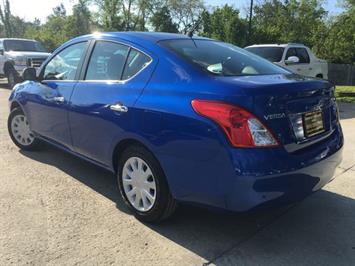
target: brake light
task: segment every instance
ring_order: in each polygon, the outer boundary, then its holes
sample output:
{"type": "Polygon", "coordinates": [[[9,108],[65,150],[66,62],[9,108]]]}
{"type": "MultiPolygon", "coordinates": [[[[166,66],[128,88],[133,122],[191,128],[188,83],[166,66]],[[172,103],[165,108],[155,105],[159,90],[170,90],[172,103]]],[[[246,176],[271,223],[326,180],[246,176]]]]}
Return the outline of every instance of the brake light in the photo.
{"type": "Polygon", "coordinates": [[[251,148],[252,147],[267,147],[278,146],[279,144],[270,131],[253,115],[244,109],[240,107],[217,101],[199,100],[192,100],[192,106],[195,112],[212,120],[218,124],[222,128],[231,144],[235,147],[251,148]]]}

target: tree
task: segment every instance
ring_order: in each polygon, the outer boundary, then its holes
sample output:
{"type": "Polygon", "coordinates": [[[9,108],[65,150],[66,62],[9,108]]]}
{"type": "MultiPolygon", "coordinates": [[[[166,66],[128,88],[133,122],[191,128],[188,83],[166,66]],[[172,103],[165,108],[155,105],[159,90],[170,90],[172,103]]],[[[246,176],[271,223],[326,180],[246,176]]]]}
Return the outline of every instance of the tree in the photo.
{"type": "Polygon", "coordinates": [[[89,9],[88,6],[88,0],[79,0],[78,4],[74,5],[73,10],[73,15],[68,17],[68,19],[66,27],[68,31],[68,34],[72,36],[77,36],[86,34],[90,33],[91,18],[91,14],[89,9]]]}
{"type": "Polygon", "coordinates": [[[202,0],[168,0],[166,5],[169,10],[174,22],[179,27],[179,31],[185,34],[194,27],[196,26],[195,24],[199,22],[201,18],[202,13],[205,9],[202,0]]]}
{"type": "Polygon", "coordinates": [[[253,24],[254,26],[252,39],[254,43],[265,43],[272,42],[276,43],[299,42],[303,43],[307,45],[312,45],[312,39],[314,35],[324,24],[324,18],[326,17],[327,13],[322,6],[322,0],[287,0],[283,1],[279,0],[264,0],[262,4],[254,6],[254,19],[253,24]]]}
{"type": "Polygon", "coordinates": [[[3,2],[4,7],[2,8],[0,4],[0,14],[1,22],[2,22],[4,26],[5,36],[8,37],[12,37],[13,35],[11,21],[10,21],[12,14],[11,16],[10,4],[8,0],[4,1],[3,2]]]}
{"type": "Polygon", "coordinates": [[[153,27],[155,31],[162,32],[166,32],[177,33],[178,31],[178,27],[172,20],[172,18],[168,9],[168,7],[164,6],[161,9],[154,13],[154,14],[151,19],[151,22],[153,27]]]}
{"type": "Polygon", "coordinates": [[[331,62],[336,63],[344,63],[355,64],[355,0],[346,0],[344,7],[347,9],[343,13],[334,18],[330,25],[328,30],[327,35],[324,39],[318,46],[318,54],[327,59],[331,62]]]}
{"type": "Polygon", "coordinates": [[[247,28],[247,20],[239,18],[239,11],[231,6],[227,5],[222,6],[214,9],[212,14],[205,10],[202,14],[202,35],[208,37],[213,38],[227,42],[236,44],[240,46],[246,46],[247,28]]]}

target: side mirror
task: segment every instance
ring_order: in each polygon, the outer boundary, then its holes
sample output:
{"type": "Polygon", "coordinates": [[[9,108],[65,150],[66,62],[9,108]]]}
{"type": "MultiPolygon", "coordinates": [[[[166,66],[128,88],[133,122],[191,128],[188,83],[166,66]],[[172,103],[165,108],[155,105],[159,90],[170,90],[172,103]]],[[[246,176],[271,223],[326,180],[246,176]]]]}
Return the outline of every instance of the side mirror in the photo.
{"type": "Polygon", "coordinates": [[[0,55],[4,55],[4,49],[0,49],[0,55]]]}
{"type": "Polygon", "coordinates": [[[38,78],[37,77],[36,69],[32,67],[28,67],[27,69],[26,67],[22,74],[22,79],[25,80],[29,80],[34,81],[38,78]]]}
{"type": "Polygon", "coordinates": [[[300,60],[299,59],[297,56],[290,56],[286,61],[285,59],[285,64],[288,65],[295,64],[299,63],[300,60]]]}

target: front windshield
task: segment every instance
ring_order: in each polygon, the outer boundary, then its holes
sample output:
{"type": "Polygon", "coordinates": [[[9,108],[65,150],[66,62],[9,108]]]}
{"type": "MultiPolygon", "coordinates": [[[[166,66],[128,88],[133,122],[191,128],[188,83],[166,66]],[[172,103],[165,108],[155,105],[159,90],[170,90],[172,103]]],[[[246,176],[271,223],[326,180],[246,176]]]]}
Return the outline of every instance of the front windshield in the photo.
{"type": "Polygon", "coordinates": [[[35,41],[17,40],[4,40],[4,47],[6,51],[20,51],[39,52],[46,52],[46,51],[40,43],[35,41]]]}
{"type": "Polygon", "coordinates": [[[235,76],[258,75],[286,74],[291,73],[286,70],[273,64],[266,60],[256,55],[245,50],[229,44],[221,42],[208,40],[195,40],[191,39],[189,40],[183,39],[185,40],[168,40],[160,41],[160,45],[164,47],[205,71],[218,75],[225,76],[235,76]]]}
{"type": "Polygon", "coordinates": [[[282,58],[282,56],[284,52],[284,48],[280,47],[248,47],[244,49],[264,58],[272,62],[280,62],[282,58]]]}

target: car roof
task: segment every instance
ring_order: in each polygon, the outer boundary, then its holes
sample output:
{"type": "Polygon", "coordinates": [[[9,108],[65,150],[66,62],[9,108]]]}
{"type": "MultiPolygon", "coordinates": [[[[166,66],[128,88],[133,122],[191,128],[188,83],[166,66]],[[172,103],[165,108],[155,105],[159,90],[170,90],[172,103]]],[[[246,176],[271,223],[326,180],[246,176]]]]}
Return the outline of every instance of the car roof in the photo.
{"type": "MultiPolygon", "coordinates": [[[[132,42],[137,42],[135,43],[143,42],[156,43],[160,41],[166,40],[181,39],[187,39],[185,40],[191,39],[191,38],[186,35],[174,33],[156,32],[106,32],[100,33],[102,32],[98,32],[92,34],[81,36],[74,39],[73,40],[81,39],[83,38],[87,39],[104,37],[115,38],[132,42]]],[[[201,37],[197,36],[193,36],[192,39],[206,39],[208,40],[208,38],[201,37]]]]}

